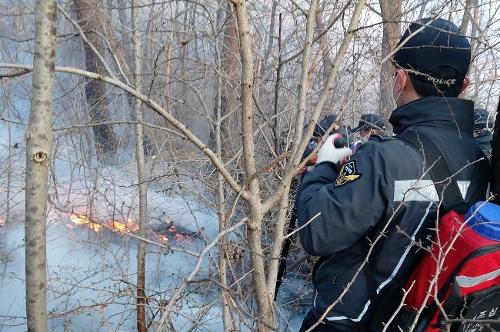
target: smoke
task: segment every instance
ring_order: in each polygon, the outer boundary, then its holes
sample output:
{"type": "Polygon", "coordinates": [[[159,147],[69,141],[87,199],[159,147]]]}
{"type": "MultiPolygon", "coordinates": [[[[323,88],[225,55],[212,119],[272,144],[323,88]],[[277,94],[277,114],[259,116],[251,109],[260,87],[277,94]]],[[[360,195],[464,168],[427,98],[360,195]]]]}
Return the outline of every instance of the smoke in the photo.
{"type": "MultiPolygon", "coordinates": [[[[69,328],[73,331],[102,331],[135,330],[135,307],[134,303],[136,270],[136,241],[121,234],[108,233],[98,234],[89,229],[72,230],[65,227],[63,222],[48,223],[47,233],[48,282],[47,287],[49,318],[49,329],[53,331],[63,331],[69,328]]],[[[24,230],[22,225],[15,225],[3,230],[1,236],[5,239],[1,254],[6,254],[7,259],[2,261],[2,271],[0,283],[0,331],[25,331],[24,247],[23,242],[24,230]]],[[[146,278],[147,282],[147,293],[151,296],[149,313],[150,319],[157,309],[161,300],[167,300],[184,276],[188,274],[195,262],[195,258],[183,253],[170,253],[152,245],[148,249],[146,278]]],[[[178,331],[191,328],[195,324],[201,324],[211,331],[219,330],[221,323],[217,299],[207,290],[192,288],[180,302],[173,320],[174,325],[178,331]],[[209,310],[200,315],[200,308],[208,306],[209,310]],[[201,318],[195,321],[195,317],[201,318]]],[[[213,272],[207,259],[199,275],[200,279],[205,279],[213,272]]],[[[190,250],[195,250],[201,245],[192,243],[190,250]]]]}

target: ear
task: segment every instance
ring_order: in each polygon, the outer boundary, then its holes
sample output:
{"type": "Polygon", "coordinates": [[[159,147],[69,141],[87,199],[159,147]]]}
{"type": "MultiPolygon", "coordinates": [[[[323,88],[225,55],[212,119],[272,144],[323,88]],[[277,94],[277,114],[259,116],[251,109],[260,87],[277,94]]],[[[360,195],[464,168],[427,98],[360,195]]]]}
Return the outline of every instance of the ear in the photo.
{"type": "Polygon", "coordinates": [[[466,75],[461,85],[460,90],[460,94],[463,93],[464,90],[469,86],[470,82],[471,82],[469,77],[467,76],[466,75]]]}
{"type": "Polygon", "coordinates": [[[396,69],[396,79],[398,82],[400,89],[402,90],[406,87],[408,80],[408,78],[405,71],[401,69],[396,69]]]}

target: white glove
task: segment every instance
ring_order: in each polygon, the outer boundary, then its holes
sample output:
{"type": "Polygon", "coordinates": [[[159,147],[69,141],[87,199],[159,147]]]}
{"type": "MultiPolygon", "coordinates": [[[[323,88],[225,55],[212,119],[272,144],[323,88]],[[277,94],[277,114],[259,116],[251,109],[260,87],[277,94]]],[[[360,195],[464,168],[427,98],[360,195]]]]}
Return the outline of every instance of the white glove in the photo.
{"type": "Polygon", "coordinates": [[[334,140],[341,138],[342,134],[336,133],[329,136],[321,147],[318,153],[317,164],[324,162],[331,162],[336,164],[346,159],[352,155],[352,151],[349,147],[340,148],[336,148],[334,144],[334,140]]]}

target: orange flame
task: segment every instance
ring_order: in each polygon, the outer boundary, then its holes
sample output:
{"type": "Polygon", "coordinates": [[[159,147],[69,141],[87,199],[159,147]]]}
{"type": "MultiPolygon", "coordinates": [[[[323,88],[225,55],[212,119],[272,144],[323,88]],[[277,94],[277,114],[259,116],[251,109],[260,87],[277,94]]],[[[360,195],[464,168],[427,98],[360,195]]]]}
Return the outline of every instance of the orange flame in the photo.
{"type": "Polygon", "coordinates": [[[174,238],[177,242],[187,243],[191,243],[192,242],[192,238],[188,235],[183,234],[179,233],[175,233],[174,238]]]}
{"type": "Polygon", "coordinates": [[[71,213],[69,217],[72,222],[77,225],[84,225],[88,224],[88,227],[92,230],[97,233],[102,229],[102,225],[99,224],[94,222],[87,216],[83,214],[79,214],[71,213]]]}
{"type": "Polygon", "coordinates": [[[4,219],[0,217],[0,227],[1,227],[5,226],[6,222],[5,219],[4,219]]]}
{"type": "Polygon", "coordinates": [[[71,213],[69,217],[74,224],[81,225],[90,223],[90,218],[83,214],[78,214],[71,213]]]}
{"type": "Polygon", "coordinates": [[[126,225],[117,221],[112,220],[112,226],[113,230],[115,230],[119,232],[124,232],[126,229],[126,225]]]}
{"type": "Polygon", "coordinates": [[[131,232],[135,232],[139,231],[139,224],[138,224],[134,222],[130,219],[129,219],[127,223],[127,227],[131,232]]]}
{"type": "MultiPolygon", "coordinates": [[[[66,227],[70,229],[74,229],[81,225],[85,225],[91,230],[98,233],[103,229],[103,227],[114,232],[123,233],[134,233],[138,232],[140,227],[139,224],[130,219],[126,221],[121,221],[109,219],[102,223],[98,223],[94,221],[88,216],[84,214],[70,213],[69,217],[72,223],[66,223],[66,227]]],[[[166,243],[170,241],[170,238],[178,242],[191,243],[193,239],[192,235],[181,232],[173,225],[170,225],[167,231],[170,234],[155,234],[160,241],[166,243]]],[[[0,227],[4,222],[0,217],[0,227]]]]}
{"type": "Polygon", "coordinates": [[[112,229],[119,232],[137,232],[139,229],[139,225],[134,222],[130,219],[127,219],[129,220],[125,223],[118,221],[114,220],[110,220],[109,222],[112,229]]]}
{"type": "Polygon", "coordinates": [[[93,231],[97,233],[101,230],[102,226],[102,225],[95,223],[90,223],[89,226],[89,228],[93,230],[93,231]]]}

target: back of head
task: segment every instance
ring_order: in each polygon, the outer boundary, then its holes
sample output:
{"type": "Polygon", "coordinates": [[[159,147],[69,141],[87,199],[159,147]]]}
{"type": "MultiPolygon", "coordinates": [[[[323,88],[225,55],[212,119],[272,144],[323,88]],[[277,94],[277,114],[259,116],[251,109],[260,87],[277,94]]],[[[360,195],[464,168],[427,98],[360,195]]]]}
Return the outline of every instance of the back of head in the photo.
{"type": "Polygon", "coordinates": [[[368,114],[363,114],[360,118],[360,120],[358,126],[351,130],[352,133],[360,131],[373,129],[374,130],[384,131],[386,128],[385,124],[385,120],[380,116],[376,114],[372,113],[366,113],[368,114]]]}
{"type": "Polygon", "coordinates": [[[412,83],[418,95],[422,97],[429,96],[457,97],[460,93],[462,84],[467,73],[471,57],[470,43],[465,36],[461,34],[457,26],[447,20],[439,18],[435,19],[427,18],[411,23],[401,38],[398,46],[402,46],[394,55],[395,65],[406,70],[409,74],[412,83]]]}
{"type": "Polygon", "coordinates": [[[315,127],[315,129],[313,133],[314,136],[319,137],[323,136],[329,127],[337,120],[337,116],[334,114],[329,114],[331,115],[326,115],[315,127]]]}

